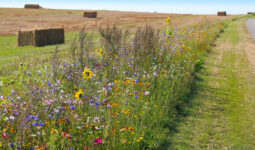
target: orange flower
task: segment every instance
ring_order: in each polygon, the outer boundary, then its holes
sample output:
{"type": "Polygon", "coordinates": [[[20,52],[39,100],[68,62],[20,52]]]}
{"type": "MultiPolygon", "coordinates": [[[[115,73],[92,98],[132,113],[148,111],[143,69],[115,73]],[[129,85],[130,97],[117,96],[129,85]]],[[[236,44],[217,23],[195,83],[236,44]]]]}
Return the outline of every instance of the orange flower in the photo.
{"type": "Polygon", "coordinates": [[[57,125],[58,125],[62,122],[59,121],[57,121],[57,125]]]}
{"type": "Polygon", "coordinates": [[[10,132],[13,133],[16,131],[13,129],[11,129],[10,132]]]}

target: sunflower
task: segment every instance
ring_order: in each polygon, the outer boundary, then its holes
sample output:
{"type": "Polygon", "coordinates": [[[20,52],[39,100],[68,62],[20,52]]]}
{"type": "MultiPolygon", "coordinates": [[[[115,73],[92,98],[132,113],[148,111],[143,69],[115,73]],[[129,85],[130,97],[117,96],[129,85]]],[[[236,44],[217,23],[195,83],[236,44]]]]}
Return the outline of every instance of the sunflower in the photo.
{"type": "Polygon", "coordinates": [[[76,92],[75,96],[77,100],[81,100],[81,99],[83,95],[84,94],[82,90],[78,90],[80,91],[76,92]]]}
{"type": "Polygon", "coordinates": [[[165,20],[166,24],[170,24],[170,18],[169,17],[165,20]]]}
{"type": "Polygon", "coordinates": [[[88,69],[84,69],[83,74],[85,79],[89,79],[92,78],[92,71],[88,69]]]}
{"type": "Polygon", "coordinates": [[[100,56],[102,56],[102,51],[104,51],[100,48],[101,49],[96,50],[97,54],[100,56]]]}

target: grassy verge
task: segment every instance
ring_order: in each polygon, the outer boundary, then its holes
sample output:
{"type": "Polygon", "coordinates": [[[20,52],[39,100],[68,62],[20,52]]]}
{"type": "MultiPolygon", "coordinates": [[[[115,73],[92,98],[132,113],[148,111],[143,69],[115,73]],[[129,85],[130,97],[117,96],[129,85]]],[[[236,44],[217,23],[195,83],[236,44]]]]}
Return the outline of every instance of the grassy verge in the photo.
{"type": "MultiPolygon", "coordinates": [[[[236,19],[230,23],[228,27],[217,41],[217,46],[208,54],[206,62],[202,71],[198,74],[193,91],[189,98],[189,103],[185,106],[182,107],[182,111],[186,116],[181,119],[177,129],[175,135],[171,137],[171,145],[168,149],[250,149],[254,149],[255,145],[254,142],[255,138],[254,133],[255,130],[254,125],[255,120],[253,116],[255,113],[254,111],[255,103],[254,99],[255,95],[253,91],[255,90],[253,74],[252,75],[251,64],[248,60],[246,51],[249,47],[245,42],[250,40],[245,35],[245,28],[244,23],[247,18],[240,19],[236,19]]],[[[253,44],[251,40],[249,44],[253,44]]]]}

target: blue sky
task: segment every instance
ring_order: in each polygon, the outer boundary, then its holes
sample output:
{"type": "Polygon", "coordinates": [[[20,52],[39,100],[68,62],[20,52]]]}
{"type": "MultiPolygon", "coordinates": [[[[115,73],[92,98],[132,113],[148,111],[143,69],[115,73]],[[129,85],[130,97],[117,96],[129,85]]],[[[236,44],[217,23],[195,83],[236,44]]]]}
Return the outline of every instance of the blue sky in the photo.
{"type": "Polygon", "coordinates": [[[213,14],[219,10],[225,10],[229,13],[234,14],[245,14],[249,11],[255,11],[255,0],[0,0],[0,7],[16,7],[21,8],[27,3],[37,3],[46,8],[67,9],[91,9],[100,10],[104,9],[109,10],[116,10],[133,11],[154,12],[179,13],[205,14],[213,14]]]}

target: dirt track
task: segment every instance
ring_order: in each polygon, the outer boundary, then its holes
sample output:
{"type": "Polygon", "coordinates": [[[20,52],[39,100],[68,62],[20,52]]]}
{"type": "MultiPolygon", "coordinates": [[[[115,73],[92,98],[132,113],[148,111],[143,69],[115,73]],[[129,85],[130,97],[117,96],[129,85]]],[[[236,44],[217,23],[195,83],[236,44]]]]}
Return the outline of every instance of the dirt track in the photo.
{"type": "Polygon", "coordinates": [[[254,40],[255,40],[255,19],[249,19],[246,23],[247,26],[249,31],[251,34],[254,40]]]}
{"type": "MultiPolygon", "coordinates": [[[[128,12],[118,11],[108,11],[102,10],[98,11],[98,18],[91,19],[87,18],[83,18],[83,10],[64,10],[42,9],[36,10],[32,9],[10,8],[0,8],[0,35],[16,35],[18,30],[38,28],[60,27],[64,27],[66,32],[73,31],[79,31],[82,27],[86,27],[89,30],[94,30],[99,28],[100,26],[104,27],[108,25],[117,25],[124,28],[133,29],[141,25],[148,23],[158,28],[165,28],[164,19],[167,17],[171,17],[174,25],[178,26],[182,26],[196,23],[202,20],[204,16],[184,14],[183,15],[177,14],[153,13],[128,12]]],[[[212,15],[207,17],[211,20],[225,19],[230,17],[220,17],[212,15]]]]}

